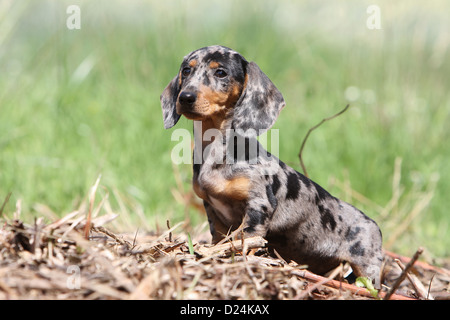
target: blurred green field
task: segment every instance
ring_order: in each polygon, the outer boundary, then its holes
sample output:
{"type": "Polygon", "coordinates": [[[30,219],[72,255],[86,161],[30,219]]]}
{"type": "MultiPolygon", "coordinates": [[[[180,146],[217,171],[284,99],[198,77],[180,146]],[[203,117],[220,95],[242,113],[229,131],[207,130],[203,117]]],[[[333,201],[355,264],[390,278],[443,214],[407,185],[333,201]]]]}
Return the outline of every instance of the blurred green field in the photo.
{"type": "MultiPolygon", "coordinates": [[[[174,198],[171,190],[177,188],[177,175],[186,191],[190,189],[191,168],[187,165],[178,166],[179,174],[175,175],[170,155],[175,142],[170,140],[173,129],[164,131],[158,96],[176,73],[184,55],[200,47],[215,44],[231,47],[258,64],[282,92],[287,103],[274,128],[280,129],[280,158],[301,172],[298,155],[302,140],[308,129],[350,103],[350,109],[338,118],[326,123],[311,134],[304,152],[304,160],[310,177],[336,195],[356,205],[381,224],[387,248],[409,255],[419,246],[424,246],[431,257],[450,256],[448,197],[450,193],[450,18],[450,4],[444,1],[413,2],[409,1],[120,1],[1,1],[0,6],[0,206],[8,193],[12,193],[3,213],[11,218],[19,200],[22,215],[31,218],[41,214],[43,204],[56,214],[64,214],[78,207],[100,173],[102,194],[109,193],[112,210],[123,211],[123,205],[138,208],[152,227],[156,224],[163,226],[168,218],[173,224],[186,218],[184,204],[174,198]],[[75,3],[81,8],[81,30],[68,30],[66,7],[75,3]],[[372,30],[366,27],[368,5],[377,4],[381,11],[381,29],[372,30]]],[[[205,220],[194,208],[187,209],[191,222],[196,224],[205,220]]],[[[182,118],[177,126],[191,129],[192,123],[182,118]]]]}

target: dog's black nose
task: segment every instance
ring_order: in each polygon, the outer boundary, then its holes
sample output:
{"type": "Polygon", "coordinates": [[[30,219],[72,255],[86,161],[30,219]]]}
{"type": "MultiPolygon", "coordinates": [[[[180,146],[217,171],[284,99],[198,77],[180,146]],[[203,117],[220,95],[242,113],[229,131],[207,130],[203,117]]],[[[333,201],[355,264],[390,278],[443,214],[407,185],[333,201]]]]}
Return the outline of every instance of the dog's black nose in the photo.
{"type": "Polygon", "coordinates": [[[196,94],[186,91],[188,92],[184,92],[180,93],[179,98],[179,104],[187,106],[192,105],[195,103],[196,99],[196,94]]]}

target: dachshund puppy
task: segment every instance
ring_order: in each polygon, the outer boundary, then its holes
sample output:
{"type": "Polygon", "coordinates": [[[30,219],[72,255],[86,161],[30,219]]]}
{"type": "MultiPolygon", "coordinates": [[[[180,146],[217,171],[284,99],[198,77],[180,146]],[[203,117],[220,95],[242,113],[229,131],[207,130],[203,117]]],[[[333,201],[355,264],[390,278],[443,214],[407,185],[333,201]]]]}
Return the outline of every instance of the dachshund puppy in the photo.
{"type": "Polygon", "coordinates": [[[237,52],[222,46],[210,46],[193,51],[184,58],[178,73],[160,95],[165,129],[175,126],[181,115],[194,121],[194,134],[195,140],[193,168],[193,187],[196,194],[203,199],[214,244],[220,241],[223,237],[243,224],[245,237],[260,235],[268,241],[269,248],[275,249],[284,259],[306,264],[312,272],[323,274],[336,267],[342,261],[349,262],[356,276],[368,276],[379,286],[380,272],[383,259],[381,231],[375,222],[355,207],[334,197],[316,183],[288,166],[263,148],[256,138],[273,125],[285,103],[282,94],[254,62],[249,62],[237,52]]]}

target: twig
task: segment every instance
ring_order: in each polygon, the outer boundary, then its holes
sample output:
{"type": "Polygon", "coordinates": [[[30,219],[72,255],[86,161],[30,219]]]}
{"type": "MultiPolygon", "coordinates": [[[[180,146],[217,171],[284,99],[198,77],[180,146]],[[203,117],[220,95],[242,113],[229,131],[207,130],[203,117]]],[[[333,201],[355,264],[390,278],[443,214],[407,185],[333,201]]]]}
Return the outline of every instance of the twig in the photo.
{"type": "MultiPolygon", "coordinates": [[[[168,241],[171,242],[172,242],[172,232],[169,232],[168,241]]],[[[169,220],[166,220],[166,224],[168,229],[170,230],[170,224],[169,220]]]]}
{"type": "Polygon", "coordinates": [[[434,278],[436,274],[437,273],[434,273],[431,278],[429,284],[428,289],[427,296],[426,298],[428,299],[430,297],[431,285],[434,278]]]}
{"type": "MultiPolygon", "coordinates": [[[[347,290],[354,294],[365,297],[374,298],[371,294],[367,289],[363,288],[350,284],[340,281],[334,280],[330,280],[324,277],[315,274],[306,270],[292,270],[291,274],[295,275],[307,280],[315,282],[324,281],[322,285],[337,289],[342,289],[347,290]]],[[[417,300],[417,299],[398,294],[392,294],[391,297],[392,300],[417,300]]],[[[385,296],[383,292],[379,292],[379,297],[384,298],[385,296]]]]}
{"type": "Polygon", "coordinates": [[[12,194],[12,192],[9,192],[6,197],[0,209],[0,216],[4,215],[3,214],[3,211],[5,206],[9,200],[12,194]]]}
{"type": "Polygon", "coordinates": [[[306,297],[312,292],[320,286],[323,285],[332,280],[343,270],[343,266],[341,263],[339,266],[334,269],[328,278],[325,278],[306,290],[305,290],[299,294],[293,299],[298,300],[303,299],[306,297]]]}
{"type": "MultiPolygon", "coordinates": [[[[426,270],[434,272],[450,277],[450,270],[439,267],[432,265],[429,264],[423,261],[417,261],[415,264],[421,268],[425,269],[426,270]]],[[[390,257],[394,259],[397,259],[404,263],[408,263],[411,259],[410,257],[406,257],[387,250],[384,250],[385,254],[390,257]]]]}
{"type": "Polygon", "coordinates": [[[288,265],[288,262],[278,253],[276,249],[273,249],[275,256],[283,263],[281,264],[288,265]]]}
{"type": "Polygon", "coordinates": [[[70,222],[69,221],[80,213],[81,212],[77,210],[77,211],[72,212],[57,220],[44,227],[44,231],[48,232],[52,232],[52,230],[55,230],[60,227],[66,223],[70,222]]]}
{"type": "Polygon", "coordinates": [[[301,166],[305,176],[309,177],[305,166],[303,161],[302,154],[307,140],[311,132],[320,126],[325,122],[333,119],[344,113],[348,109],[350,105],[348,103],[345,108],[339,112],[332,116],[325,118],[320,122],[316,125],[309,129],[302,143],[299,154],[299,158],[301,166]]]}
{"type": "Polygon", "coordinates": [[[423,252],[423,248],[420,247],[416,252],[413,257],[407,264],[399,277],[394,284],[390,289],[385,296],[384,300],[389,300],[392,295],[399,286],[404,279],[405,279],[407,272],[411,269],[415,262],[423,252]]]}
{"type": "Polygon", "coordinates": [[[117,235],[101,226],[97,227],[96,226],[92,226],[92,230],[96,232],[102,233],[108,236],[113,239],[117,242],[122,245],[124,245],[128,248],[131,246],[129,242],[117,236],[117,235]]]}
{"type": "Polygon", "coordinates": [[[133,241],[132,245],[132,249],[136,246],[136,242],[139,229],[140,228],[137,228],[133,241]]]}
{"type": "Polygon", "coordinates": [[[246,253],[248,249],[248,246],[247,239],[244,239],[243,235],[241,239],[241,240],[243,259],[244,265],[250,278],[255,286],[256,291],[259,292],[261,289],[261,285],[256,278],[247,261],[246,253]]]}
{"type": "Polygon", "coordinates": [[[239,227],[233,231],[231,231],[231,225],[225,237],[216,244],[216,246],[224,243],[231,239],[235,239],[237,235],[239,235],[242,230],[243,230],[244,226],[244,220],[239,227]]]}
{"type": "MultiPolygon", "coordinates": [[[[214,246],[208,248],[204,247],[198,249],[198,253],[204,256],[217,255],[221,256],[225,256],[229,254],[233,251],[240,251],[244,249],[241,239],[238,240],[232,241],[222,244],[218,244],[214,246]]],[[[260,248],[265,246],[267,242],[266,240],[259,236],[247,238],[245,240],[245,248],[248,249],[260,248]]]]}
{"type": "Polygon", "coordinates": [[[86,223],[85,227],[84,234],[85,239],[89,239],[89,235],[91,227],[92,212],[93,212],[95,197],[98,186],[101,178],[101,174],[100,174],[97,179],[93,187],[92,186],[90,191],[89,198],[89,210],[86,219],[86,223]]]}
{"type": "MultiPolygon", "coordinates": [[[[414,274],[406,273],[406,275],[408,279],[414,288],[419,298],[425,298],[425,297],[430,300],[434,300],[434,299],[429,293],[424,286],[417,278],[414,274]]],[[[402,271],[405,270],[405,267],[401,261],[397,259],[395,259],[395,261],[399,266],[402,270],[402,271]]]]}

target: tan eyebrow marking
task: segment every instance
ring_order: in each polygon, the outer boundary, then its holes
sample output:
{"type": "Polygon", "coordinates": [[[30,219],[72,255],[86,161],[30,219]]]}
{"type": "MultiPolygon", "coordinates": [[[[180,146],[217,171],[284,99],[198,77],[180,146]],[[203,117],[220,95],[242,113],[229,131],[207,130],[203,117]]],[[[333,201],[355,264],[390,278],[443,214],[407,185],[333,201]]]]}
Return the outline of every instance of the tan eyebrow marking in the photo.
{"type": "Polygon", "coordinates": [[[193,60],[189,62],[189,66],[193,68],[197,65],[197,60],[193,60]]]}
{"type": "Polygon", "coordinates": [[[209,67],[212,69],[217,68],[219,67],[219,63],[215,61],[211,61],[213,62],[210,62],[209,67]]]}

